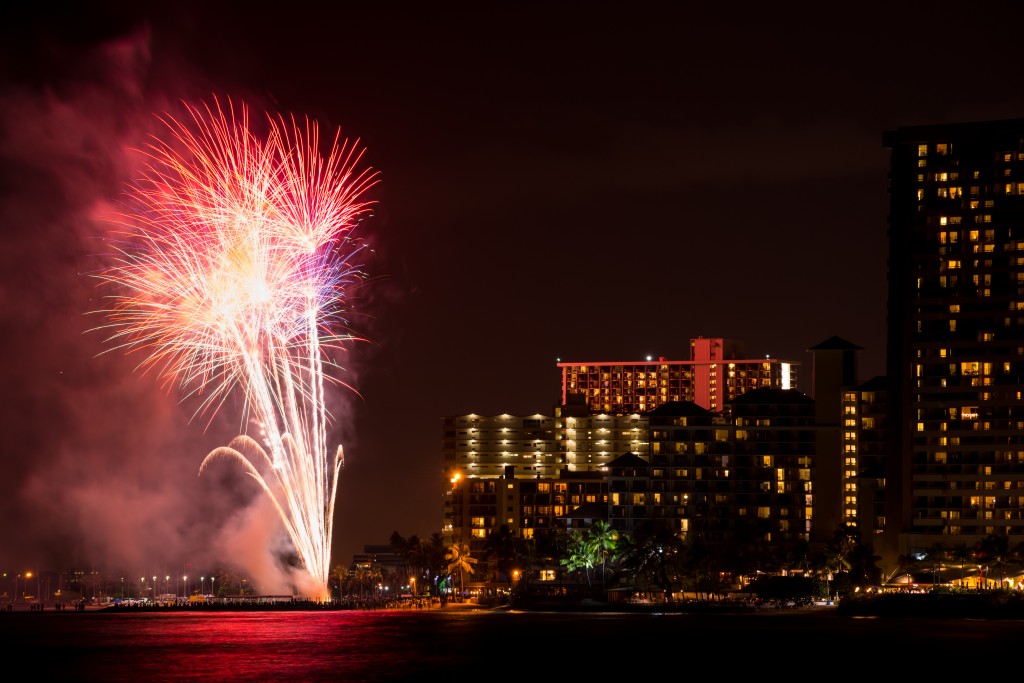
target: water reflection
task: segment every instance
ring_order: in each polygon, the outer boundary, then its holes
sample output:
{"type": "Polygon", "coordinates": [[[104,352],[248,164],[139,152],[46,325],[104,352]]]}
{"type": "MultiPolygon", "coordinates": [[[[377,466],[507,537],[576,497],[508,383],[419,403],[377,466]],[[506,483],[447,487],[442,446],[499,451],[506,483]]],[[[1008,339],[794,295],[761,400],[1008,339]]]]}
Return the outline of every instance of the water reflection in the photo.
{"type": "Polygon", "coordinates": [[[574,614],[436,610],[428,612],[374,611],[201,613],[20,613],[0,615],[0,641],[10,654],[9,665],[41,680],[92,681],[396,681],[455,676],[469,680],[585,680],[669,665],[684,668],[710,664],[732,675],[760,675],[779,666],[836,667],[838,651],[863,654],[894,647],[913,660],[915,674],[951,672],[940,655],[951,652],[1008,651],[1024,639],[1024,621],[873,619],[796,613],[740,615],[646,614],[574,614]]]}

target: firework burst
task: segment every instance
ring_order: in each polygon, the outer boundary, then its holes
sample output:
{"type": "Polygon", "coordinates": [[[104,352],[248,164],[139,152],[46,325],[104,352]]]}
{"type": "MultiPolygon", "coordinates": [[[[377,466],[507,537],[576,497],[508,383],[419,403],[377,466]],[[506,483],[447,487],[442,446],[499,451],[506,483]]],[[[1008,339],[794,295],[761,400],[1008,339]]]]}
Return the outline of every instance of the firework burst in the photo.
{"type": "Polygon", "coordinates": [[[373,204],[361,198],[377,180],[377,173],[359,169],[363,150],[336,134],[323,155],[317,123],[267,114],[265,136],[254,133],[246,107],[214,100],[212,105],[187,106],[185,118],[161,117],[167,137],[154,137],[144,151],[148,163],[128,192],[128,209],[117,217],[112,264],[99,275],[111,289],[105,329],[113,349],[142,353],[140,369],[160,373],[167,387],[176,386],[212,418],[232,393],[244,396],[241,435],[205,456],[200,472],[216,457],[239,462],[272,501],[302,563],[326,595],[337,483],[343,460],[343,449],[329,450],[326,435],[330,419],[324,385],[342,382],[333,356],[357,338],[347,329],[348,290],[364,278],[354,259],[363,244],[352,232],[373,204]],[[258,425],[259,435],[247,435],[249,423],[258,425]]]}

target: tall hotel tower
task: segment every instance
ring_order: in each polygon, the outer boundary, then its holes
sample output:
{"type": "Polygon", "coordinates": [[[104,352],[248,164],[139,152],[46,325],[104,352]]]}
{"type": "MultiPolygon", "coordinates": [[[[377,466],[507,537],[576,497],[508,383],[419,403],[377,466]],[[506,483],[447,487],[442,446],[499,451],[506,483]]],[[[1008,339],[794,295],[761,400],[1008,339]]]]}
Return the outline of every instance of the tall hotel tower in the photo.
{"type": "Polygon", "coordinates": [[[1024,540],[1024,224],[1024,119],[900,128],[883,134],[883,147],[890,149],[887,367],[889,409],[886,478],[886,530],[878,550],[887,561],[941,544],[948,549],[972,545],[989,535],[1008,536],[1010,548],[1024,540]]]}

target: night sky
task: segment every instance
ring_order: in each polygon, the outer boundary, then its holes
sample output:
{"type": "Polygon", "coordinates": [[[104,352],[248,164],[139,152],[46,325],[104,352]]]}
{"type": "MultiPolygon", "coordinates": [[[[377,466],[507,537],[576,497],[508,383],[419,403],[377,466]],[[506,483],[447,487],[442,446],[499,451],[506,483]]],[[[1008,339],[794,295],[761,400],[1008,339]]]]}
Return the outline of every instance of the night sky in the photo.
{"type": "Polygon", "coordinates": [[[228,463],[198,475],[203,456],[239,432],[230,404],[209,425],[178,392],[136,369],[139,358],[111,352],[97,332],[96,272],[108,227],[96,218],[139,169],[136,148],[158,129],[155,113],[181,113],[180,105],[228,97],[261,111],[308,116],[365,147],[365,164],[380,172],[374,213],[359,229],[372,246],[350,324],[370,341],[353,346],[342,377],[359,392],[338,391],[334,435],[347,454],[339,486],[334,556],[345,565],[364,544],[386,544],[392,532],[427,537],[441,525],[441,417],[454,414],[550,413],[561,395],[556,361],[635,361],[650,355],[686,360],[691,337],[736,338],[749,353],[802,362],[803,391],[810,393],[810,347],[836,334],[862,347],[861,379],[884,373],[887,164],[881,133],[899,126],[1024,117],[1018,2],[920,3],[919,15],[893,2],[809,12],[687,9],[686,3],[564,4],[560,7],[434,3],[400,11],[368,3],[209,10],[204,3],[174,2],[147,12],[132,3],[93,3],[89,10],[0,9],[0,221],[5,239],[0,286],[4,436],[0,466],[0,569],[102,565],[153,573],[236,561],[269,584],[276,579],[266,550],[276,543],[274,518],[253,485],[228,463]]]}

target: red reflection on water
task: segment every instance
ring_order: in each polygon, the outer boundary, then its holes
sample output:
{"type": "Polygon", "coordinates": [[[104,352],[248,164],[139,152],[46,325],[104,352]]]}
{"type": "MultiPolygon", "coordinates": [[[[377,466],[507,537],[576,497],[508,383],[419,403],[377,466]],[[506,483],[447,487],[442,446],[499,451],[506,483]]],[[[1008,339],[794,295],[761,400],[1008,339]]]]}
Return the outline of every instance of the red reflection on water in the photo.
{"type": "MultiPolygon", "coordinates": [[[[22,632],[25,648],[61,652],[60,664],[51,659],[43,672],[68,675],[79,681],[175,681],[186,680],[235,681],[400,680],[424,666],[437,666],[440,649],[432,641],[446,630],[439,625],[425,626],[421,615],[390,611],[372,612],[290,612],[150,613],[91,614],[47,619],[50,627],[33,636],[31,629],[22,632]],[[426,637],[409,637],[422,631],[426,637]]],[[[33,626],[28,619],[22,625],[33,626]]]]}

